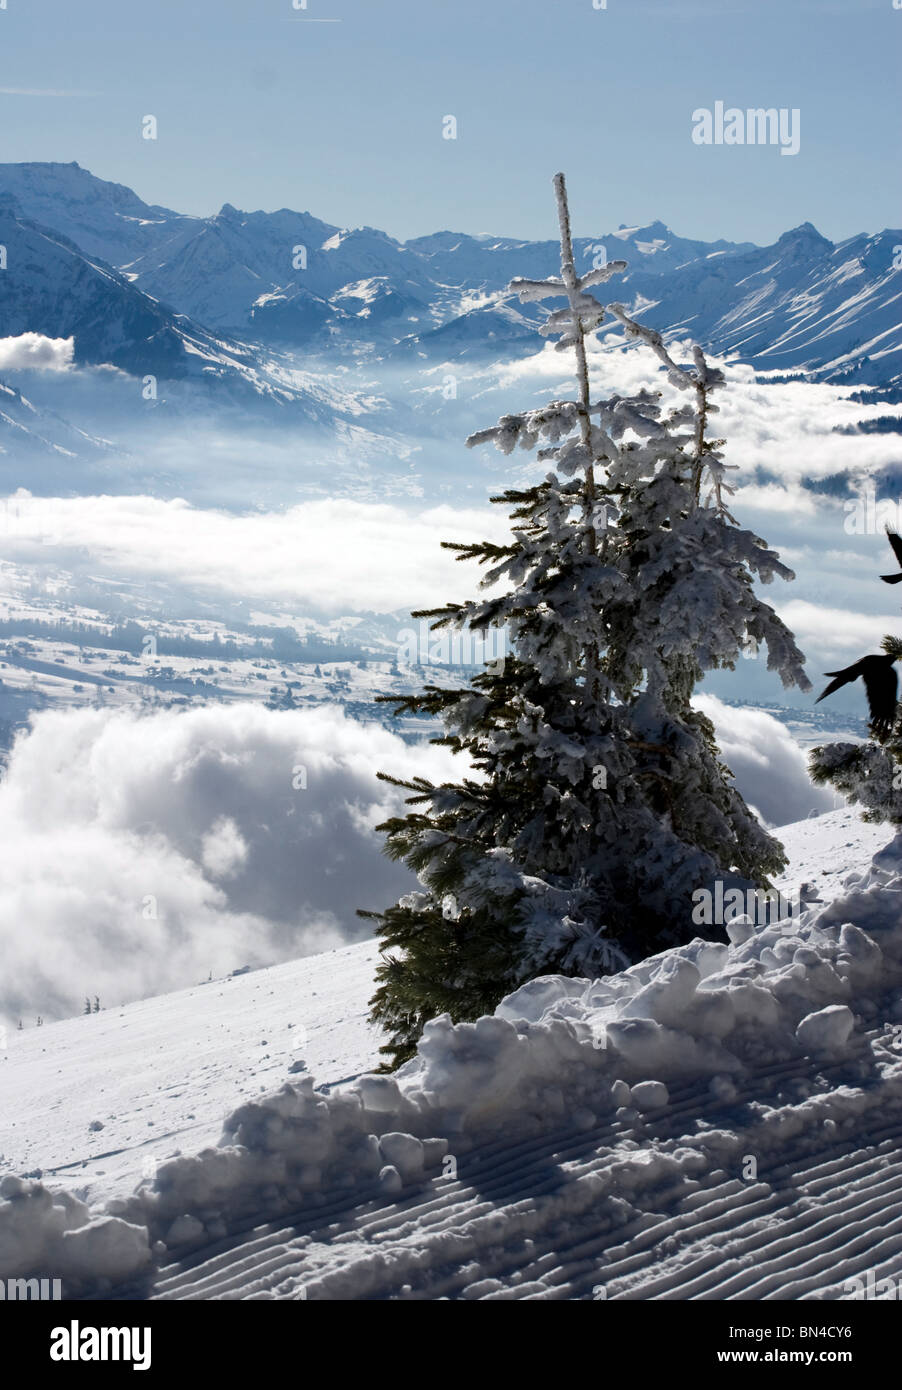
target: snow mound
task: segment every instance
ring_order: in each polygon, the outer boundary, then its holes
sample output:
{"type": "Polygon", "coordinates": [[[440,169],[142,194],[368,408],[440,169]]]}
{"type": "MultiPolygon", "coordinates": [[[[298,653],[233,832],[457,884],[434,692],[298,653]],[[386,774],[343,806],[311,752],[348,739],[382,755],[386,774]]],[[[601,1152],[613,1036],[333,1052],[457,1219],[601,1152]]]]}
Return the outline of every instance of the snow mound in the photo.
{"type": "Polygon", "coordinates": [[[88,1206],[66,1191],[52,1191],[39,1182],[7,1175],[0,1182],[0,1277],[49,1277],[62,1279],[66,1298],[86,1288],[104,1287],[133,1278],[152,1264],[147,1230],[111,1215],[94,1218],[88,1206]]]}

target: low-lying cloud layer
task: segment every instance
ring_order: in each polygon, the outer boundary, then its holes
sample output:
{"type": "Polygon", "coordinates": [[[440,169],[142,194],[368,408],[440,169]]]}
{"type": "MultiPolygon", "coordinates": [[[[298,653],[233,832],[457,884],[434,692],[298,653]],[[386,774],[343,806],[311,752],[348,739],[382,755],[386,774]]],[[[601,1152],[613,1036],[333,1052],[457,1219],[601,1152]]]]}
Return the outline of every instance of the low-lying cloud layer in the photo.
{"type": "Polygon", "coordinates": [[[790,824],[814,813],[821,814],[842,804],[828,788],[815,786],[809,779],[805,756],[784,725],[767,712],[728,705],[711,695],[700,695],[692,702],[712,721],[723,760],[734,774],[736,784],[746,801],[770,827],[790,824]]]}
{"type": "MultiPolygon", "coordinates": [[[[744,363],[712,355],[709,360],[726,371],[726,384],[715,396],[718,412],[718,434],[726,438],[728,462],[739,467],[738,480],[747,486],[754,483],[757,468],[777,479],[776,486],[795,496],[801,479],[820,479],[844,472],[863,477],[898,462],[898,447],[892,435],[837,433],[835,427],[852,427],[864,420],[902,413],[899,404],[862,404],[851,399],[856,387],[809,381],[771,382],[744,363]]],[[[484,383],[489,401],[501,392],[509,410],[536,402],[529,399],[530,389],[541,399],[573,396],[573,377],[569,357],[549,345],[534,355],[513,363],[481,369],[473,375],[484,383]]],[[[613,391],[634,392],[648,386],[657,369],[648,352],[636,347],[623,352],[597,339],[588,344],[593,396],[603,397],[613,391]]],[[[668,343],[669,350],[677,361],[692,362],[691,341],[668,343]]],[[[654,384],[675,400],[680,397],[660,375],[654,384]]]]}
{"type": "Polygon", "coordinates": [[[375,826],[403,804],[403,794],[375,778],[379,768],[400,776],[448,776],[452,755],[428,745],[413,748],[386,730],[349,721],[336,707],[275,713],[257,705],[213,705],[187,711],[142,715],[93,709],[42,713],[15,746],[6,777],[0,785],[0,828],[5,848],[0,864],[0,1020],[51,1018],[78,1013],[85,995],[99,995],[105,1005],[185,987],[243,965],[273,963],[364,938],[371,929],[354,914],[358,907],[381,909],[414,884],[407,870],[384,857],[375,826]]]}
{"type": "Polygon", "coordinates": [[[443,504],[412,513],[398,506],[340,499],[304,502],[280,512],[240,514],[193,507],[182,499],[163,501],[149,496],[72,498],[13,497],[7,509],[6,534],[0,528],[0,556],[25,564],[56,565],[72,574],[93,573],[115,579],[167,584],[195,595],[291,605],[300,615],[313,610],[334,614],[374,611],[389,612],[420,602],[440,602],[456,592],[466,596],[477,575],[463,575],[440,541],[504,537],[508,530],[498,508],[458,509],[443,504]]]}
{"type": "MultiPolygon", "coordinates": [[[[46,493],[115,491],[121,495],[49,496],[8,505],[0,519],[0,556],[30,568],[37,586],[49,578],[64,598],[69,574],[76,590],[86,578],[157,592],[173,611],[244,602],[302,618],[403,610],[472,596],[480,573],[476,566],[455,567],[441,540],[504,539],[508,530],[503,510],[482,500],[501,485],[540,478],[548,466],[520,449],[507,459],[489,447],[468,452],[463,441],[470,430],[489,425],[504,412],[572,393],[571,362],[549,346],[516,363],[484,365],[455,363],[455,392],[449,400],[443,388],[448,365],[384,370],[381,451],[371,456],[359,438],[317,443],[315,464],[300,448],[298,428],[248,437],[229,416],[214,427],[146,410],[135,380],[108,370],[33,373],[22,387],[40,386],[40,403],[64,414],[87,395],[125,392],[130,405],[109,435],[129,444],[130,458],[89,468],[68,459],[42,482],[24,468],[7,467],[8,491],[27,485],[46,493]],[[404,403],[398,417],[388,402],[404,403]]],[[[854,402],[851,388],[820,383],[759,381],[748,366],[726,363],[727,385],[718,395],[718,432],[724,435],[737,493],[731,505],[739,521],[765,537],[797,572],[796,584],[777,583],[767,598],[795,629],[816,673],[834,660],[864,655],[896,622],[899,599],[876,579],[890,559],[881,521],[857,528],[842,495],[812,491],[805,481],[849,478],[857,488],[898,466],[898,435],[836,432],[902,407],[854,402]]],[[[648,352],[591,345],[593,394],[648,386],[655,368],[648,352]]],[[[746,669],[749,699],[776,695],[775,681],[746,669]]],[[[841,691],[829,708],[860,710],[858,694],[841,691]]],[[[35,353],[48,351],[48,342],[33,335],[35,353]]],[[[25,337],[6,343],[24,352],[25,337]]],[[[71,417],[90,427],[90,413],[71,417]]]]}

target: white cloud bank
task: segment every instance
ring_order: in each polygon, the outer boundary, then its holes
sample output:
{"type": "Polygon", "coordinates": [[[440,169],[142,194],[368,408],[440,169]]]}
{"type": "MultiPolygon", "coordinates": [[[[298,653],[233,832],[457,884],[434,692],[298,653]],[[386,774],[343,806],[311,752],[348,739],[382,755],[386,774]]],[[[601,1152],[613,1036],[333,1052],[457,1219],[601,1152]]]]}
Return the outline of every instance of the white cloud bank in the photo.
{"type": "Polygon", "coordinates": [[[0,370],[34,369],[56,371],[67,371],[73,365],[74,351],[74,337],[56,340],[32,331],[17,336],[0,338],[0,370]]]}
{"type": "Polygon", "coordinates": [[[723,760],[734,774],[736,785],[746,801],[769,827],[786,825],[805,818],[813,812],[820,814],[833,809],[839,804],[830,789],[816,786],[809,778],[805,756],[785,725],[764,711],[731,706],[710,695],[700,695],[692,702],[712,721],[723,760]]]}
{"type": "MultiPolygon", "coordinates": [[[[898,448],[894,435],[835,433],[834,427],[850,426],[881,415],[902,414],[899,404],[862,404],[851,399],[858,387],[800,380],[776,383],[758,377],[748,364],[709,353],[709,362],[725,370],[727,384],[717,394],[718,434],[727,439],[726,461],[741,469],[732,481],[742,487],[761,489],[759,498],[769,509],[791,507],[810,511],[812,498],[798,487],[803,478],[823,478],[846,471],[864,477],[898,462],[898,448]],[[757,467],[780,479],[767,485],[768,493],[754,480],[757,467]]],[[[479,368],[471,376],[482,384],[486,399],[493,402],[495,394],[503,395],[506,410],[529,404],[530,389],[540,398],[573,396],[572,353],[561,354],[550,343],[535,354],[510,363],[479,368]]],[[[675,401],[681,395],[668,386],[649,353],[634,347],[624,351],[595,338],[588,345],[593,400],[614,391],[634,392],[653,383],[675,401]]],[[[677,361],[691,361],[691,341],[668,343],[669,350],[677,361]]]]}
{"type": "MultiPolygon", "coordinates": [[[[803,649],[815,651],[826,660],[836,660],[846,664],[870,651],[879,653],[884,635],[898,625],[898,621],[879,615],[875,616],[832,607],[819,606],[800,599],[775,605],[782,619],[793,631],[803,649]]],[[[817,682],[816,669],[812,677],[817,682]]]]}
{"type": "Polygon", "coordinates": [[[336,499],[305,502],[279,512],[238,514],[194,507],[183,499],[163,501],[149,496],[57,498],[19,496],[14,499],[15,525],[5,536],[0,530],[0,556],[22,563],[57,564],[71,571],[142,582],[160,582],[201,595],[292,605],[299,613],[309,609],[336,614],[371,611],[391,612],[417,603],[444,602],[451,593],[467,597],[478,581],[479,569],[473,564],[465,575],[441,544],[442,540],[502,539],[510,533],[498,507],[460,509],[442,505],[411,513],[396,505],[336,499]]]}
{"type": "Polygon", "coordinates": [[[15,746],[0,792],[0,963],[0,1019],[49,1019],[78,1012],[87,994],[109,1005],[194,984],[242,965],[273,963],[365,938],[371,928],[354,914],[357,907],[382,909],[414,884],[411,874],[384,856],[374,827],[403,804],[403,794],[376,779],[376,770],[447,778],[453,760],[447,750],[410,746],[386,730],[349,721],[336,707],[275,713],[257,705],[215,705],[183,712],[119,713],[94,709],[42,713],[15,746]]]}

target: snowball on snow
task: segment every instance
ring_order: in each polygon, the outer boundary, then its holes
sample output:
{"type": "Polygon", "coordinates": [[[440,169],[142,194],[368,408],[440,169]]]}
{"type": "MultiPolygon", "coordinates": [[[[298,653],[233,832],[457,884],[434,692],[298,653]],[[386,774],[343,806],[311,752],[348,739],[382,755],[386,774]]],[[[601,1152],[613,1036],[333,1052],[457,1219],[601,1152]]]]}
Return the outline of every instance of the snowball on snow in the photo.
{"type": "Polygon", "coordinates": [[[832,1005],[804,1017],[797,1026],[796,1037],[803,1048],[810,1053],[829,1053],[841,1051],[849,1040],[854,1027],[854,1015],[847,1005],[832,1005]]]}
{"type": "Polygon", "coordinates": [[[659,1081],[649,1080],[634,1084],[630,1089],[632,1101],[636,1109],[643,1113],[669,1105],[669,1095],[666,1085],[659,1081]]]}
{"type": "Polygon", "coordinates": [[[397,1194],[401,1192],[403,1185],[402,1177],[395,1166],[387,1165],[381,1169],[379,1176],[379,1182],[382,1189],[386,1194],[397,1194]]]}
{"type": "Polygon", "coordinates": [[[184,1214],[176,1219],[171,1225],[166,1233],[165,1242],[166,1246],[176,1246],[199,1240],[204,1235],[204,1226],[200,1221],[188,1214],[184,1214]]]}
{"type": "Polygon", "coordinates": [[[629,1085],[623,1080],[617,1079],[612,1083],[611,1090],[612,1099],[616,1107],[621,1108],[627,1106],[631,1099],[631,1091],[629,1085]]]}
{"type": "Polygon", "coordinates": [[[412,1135],[398,1132],[392,1132],[381,1136],[379,1146],[386,1163],[396,1169],[404,1181],[408,1181],[423,1174],[424,1164],[424,1151],[422,1143],[412,1135]]]}

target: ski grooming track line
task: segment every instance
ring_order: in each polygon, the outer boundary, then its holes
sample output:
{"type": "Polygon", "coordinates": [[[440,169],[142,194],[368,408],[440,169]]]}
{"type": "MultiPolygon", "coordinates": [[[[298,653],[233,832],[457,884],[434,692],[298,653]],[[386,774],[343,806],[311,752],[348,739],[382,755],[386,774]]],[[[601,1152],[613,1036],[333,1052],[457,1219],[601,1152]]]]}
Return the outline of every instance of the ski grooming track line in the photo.
{"type": "MultiPolygon", "coordinates": [[[[387,1205],[378,1192],[345,1197],[227,1238],[161,1269],[148,1295],[156,1299],[387,1298],[588,1299],[602,1285],[607,1299],[761,1299],[842,1296],[843,1281],[878,1266],[902,1275],[902,1099],[890,1095],[859,1118],[854,1138],[838,1134],[832,1143],[804,1132],[781,1142],[778,1130],[771,1138],[774,1151],[760,1160],[757,1181],[743,1181],[715,1164],[705,1178],[663,1178],[647,1190],[621,1190],[605,1176],[612,1164],[643,1152],[665,1155],[698,1142],[729,1113],[753,1104],[785,1106],[801,1099],[787,1094],[795,1081],[812,1080],[810,1061],[802,1057],[749,1072],[736,1082],[738,1095],[728,1105],[709,1096],[704,1082],[676,1089],[669,1105],[635,1125],[611,1119],[582,1132],[567,1128],[511,1143],[499,1140],[459,1153],[466,1179],[436,1179],[387,1205]],[[599,1220],[594,1209],[609,1196],[615,1199],[599,1220]]],[[[875,1091],[855,1079],[856,1063],[846,1060],[816,1069],[821,1081],[875,1091]]],[[[883,1028],[864,1035],[869,1045],[883,1040],[883,1028]]],[[[863,1046],[862,1060],[874,1058],[863,1046]]]]}

